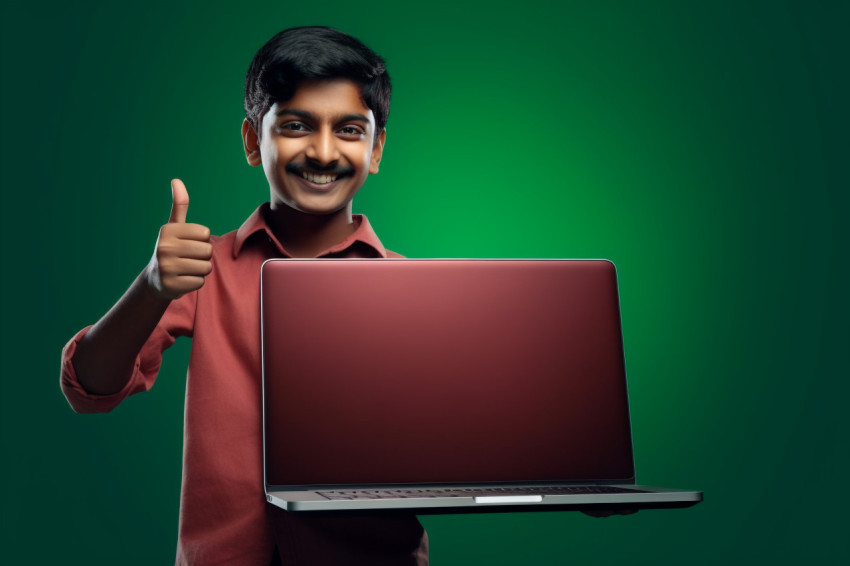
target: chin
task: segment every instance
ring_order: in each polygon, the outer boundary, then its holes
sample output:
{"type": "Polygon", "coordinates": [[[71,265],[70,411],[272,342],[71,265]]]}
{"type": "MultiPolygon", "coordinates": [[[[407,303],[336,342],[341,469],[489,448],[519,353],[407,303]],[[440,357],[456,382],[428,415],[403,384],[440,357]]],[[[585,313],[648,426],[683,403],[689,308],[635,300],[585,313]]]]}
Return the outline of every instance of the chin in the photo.
{"type": "Polygon", "coordinates": [[[343,209],[321,209],[305,207],[296,209],[303,213],[318,216],[329,216],[339,212],[339,211],[343,209]]]}
{"type": "Polygon", "coordinates": [[[325,204],[321,203],[301,202],[292,202],[278,201],[273,208],[280,208],[285,207],[300,213],[321,216],[332,215],[343,211],[348,203],[337,204],[339,203],[329,203],[325,204]]]}

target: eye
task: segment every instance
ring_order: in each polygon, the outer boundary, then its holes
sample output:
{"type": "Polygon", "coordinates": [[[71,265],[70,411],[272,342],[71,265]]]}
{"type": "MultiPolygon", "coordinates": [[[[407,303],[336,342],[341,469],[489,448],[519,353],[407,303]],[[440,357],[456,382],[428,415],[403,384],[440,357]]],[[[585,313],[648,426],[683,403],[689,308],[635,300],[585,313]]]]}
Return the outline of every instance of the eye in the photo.
{"type": "Polygon", "coordinates": [[[285,134],[307,132],[308,130],[307,126],[301,122],[295,121],[289,121],[291,122],[286,122],[278,126],[279,130],[285,134]]]}
{"type": "Polygon", "coordinates": [[[338,132],[343,138],[350,139],[359,139],[365,134],[365,130],[361,127],[356,125],[347,125],[339,128],[338,132]]]}

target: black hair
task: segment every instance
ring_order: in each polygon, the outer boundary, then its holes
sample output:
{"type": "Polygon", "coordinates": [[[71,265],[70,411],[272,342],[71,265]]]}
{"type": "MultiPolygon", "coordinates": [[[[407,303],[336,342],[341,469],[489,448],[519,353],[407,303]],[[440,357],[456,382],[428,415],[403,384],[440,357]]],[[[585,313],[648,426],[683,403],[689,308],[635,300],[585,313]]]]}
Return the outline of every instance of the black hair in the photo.
{"type": "Polygon", "coordinates": [[[311,26],[286,29],[273,36],[255,55],[249,67],[245,85],[244,106],[247,118],[258,135],[261,131],[261,119],[273,104],[291,99],[300,85],[307,80],[349,79],[359,86],[362,103],[373,112],[376,123],[376,136],[384,130],[389,114],[391,84],[384,60],[360,41],[338,30],[321,26],[311,26]]]}

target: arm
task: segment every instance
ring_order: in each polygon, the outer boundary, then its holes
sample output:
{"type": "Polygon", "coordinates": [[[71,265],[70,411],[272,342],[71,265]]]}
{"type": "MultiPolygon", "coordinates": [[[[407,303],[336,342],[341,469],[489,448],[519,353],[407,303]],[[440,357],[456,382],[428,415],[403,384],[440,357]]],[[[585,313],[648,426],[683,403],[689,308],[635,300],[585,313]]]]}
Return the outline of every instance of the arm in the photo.
{"type": "Polygon", "coordinates": [[[149,263],[121,298],[78,342],[73,361],[79,383],[87,392],[98,395],[108,395],[119,391],[125,386],[132,375],[136,357],[172,300],[201,287],[212,268],[210,260],[212,253],[209,228],[201,225],[184,223],[189,203],[188,193],[181,180],[175,179],[172,183],[172,206],[169,223],[161,227],[154,254],[149,263]]]}

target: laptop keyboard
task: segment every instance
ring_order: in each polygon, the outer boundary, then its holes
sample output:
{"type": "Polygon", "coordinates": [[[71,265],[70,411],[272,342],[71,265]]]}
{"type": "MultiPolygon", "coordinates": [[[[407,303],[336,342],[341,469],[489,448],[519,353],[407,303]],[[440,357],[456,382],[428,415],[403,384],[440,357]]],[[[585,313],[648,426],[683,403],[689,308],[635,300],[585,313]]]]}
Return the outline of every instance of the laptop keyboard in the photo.
{"type": "Polygon", "coordinates": [[[379,499],[455,497],[521,496],[528,495],[572,495],[634,493],[640,491],[631,489],[609,486],[589,485],[591,486],[558,486],[479,488],[441,488],[419,489],[368,489],[319,491],[318,494],[332,500],[379,499]]]}

